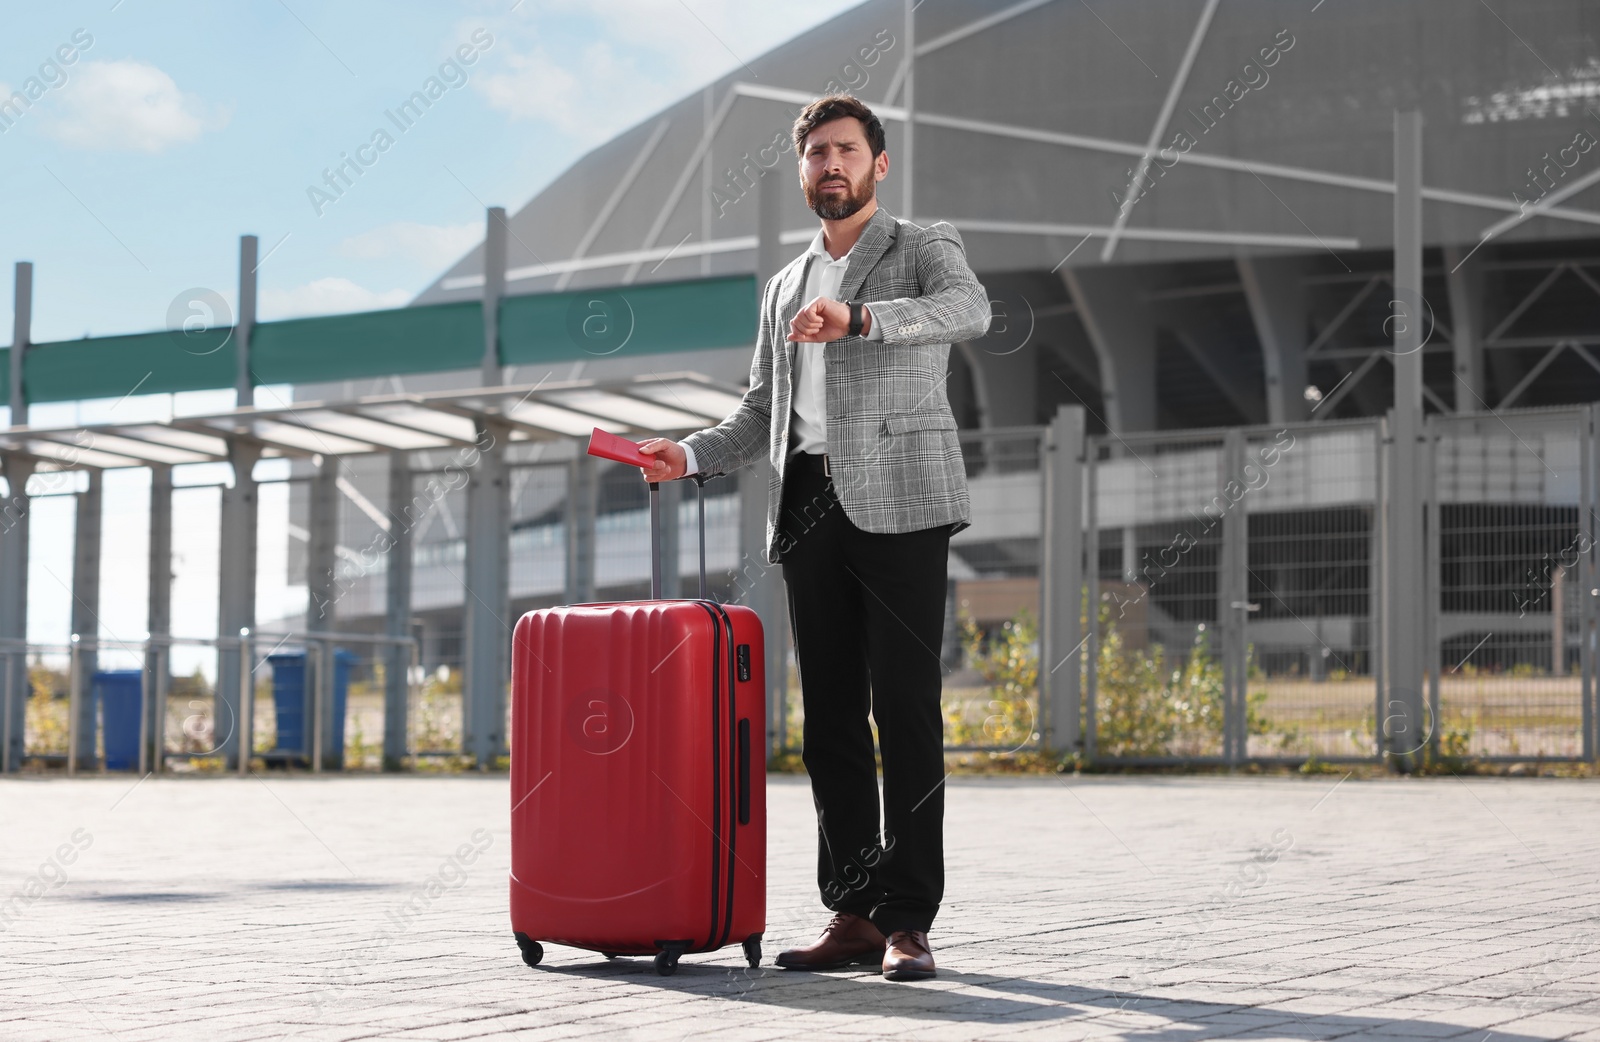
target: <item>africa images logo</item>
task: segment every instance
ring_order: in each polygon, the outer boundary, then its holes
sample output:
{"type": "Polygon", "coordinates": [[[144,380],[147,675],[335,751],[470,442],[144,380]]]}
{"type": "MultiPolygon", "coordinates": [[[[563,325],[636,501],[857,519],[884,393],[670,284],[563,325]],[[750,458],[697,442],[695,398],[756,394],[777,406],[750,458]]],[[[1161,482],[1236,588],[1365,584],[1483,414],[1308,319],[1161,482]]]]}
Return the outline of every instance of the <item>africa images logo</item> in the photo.
{"type": "Polygon", "coordinates": [[[594,755],[608,755],[622,748],[631,736],[634,726],[634,713],[627,699],[609,688],[595,687],[582,692],[567,704],[564,715],[564,725],[567,735],[577,746],[594,755]]]}

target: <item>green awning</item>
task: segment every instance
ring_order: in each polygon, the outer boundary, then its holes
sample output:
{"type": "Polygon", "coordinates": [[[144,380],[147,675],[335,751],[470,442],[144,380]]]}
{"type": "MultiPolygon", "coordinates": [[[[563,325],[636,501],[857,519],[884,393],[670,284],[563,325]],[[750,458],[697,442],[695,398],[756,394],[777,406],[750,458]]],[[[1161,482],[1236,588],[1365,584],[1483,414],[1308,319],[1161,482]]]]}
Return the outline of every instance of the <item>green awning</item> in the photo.
{"type": "MultiPolygon", "coordinates": [[[[506,297],[500,302],[500,362],[509,365],[552,363],[598,357],[644,355],[753,345],[756,333],[758,292],[753,275],[737,276],[506,297]]],[[[389,310],[259,323],[252,338],[252,383],[309,383],[476,368],[481,364],[484,334],[479,300],[389,310]]],[[[89,338],[32,345],[26,358],[25,377],[28,402],[52,402],[234,387],[235,344],[231,327],[192,334],[176,331],[89,338]]],[[[9,398],[9,349],[0,349],[0,404],[9,398]]]]}

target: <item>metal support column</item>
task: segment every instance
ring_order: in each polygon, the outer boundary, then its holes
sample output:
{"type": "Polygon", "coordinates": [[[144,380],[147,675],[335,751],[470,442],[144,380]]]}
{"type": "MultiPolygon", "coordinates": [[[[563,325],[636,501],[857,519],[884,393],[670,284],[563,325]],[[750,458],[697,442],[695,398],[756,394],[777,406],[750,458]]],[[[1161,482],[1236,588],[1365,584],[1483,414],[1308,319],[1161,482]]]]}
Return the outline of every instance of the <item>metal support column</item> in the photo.
{"type": "Polygon", "coordinates": [[[595,600],[595,519],[597,500],[597,464],[594,457],[582,453],[568,465],[568,489],[565,517],[566,554],[564,599],[569,605],[595,600]]]}
{"type": "Polygon", "coordinates": [[[245,235],[240,238],[239,286],[238,304],[239,312],[234,330],[235,352],[235,386],[237,407],[253,406],[253,382],[251,351],[251,342],[257,311],[258,238],[253,235],[245,235]]]}
{"type": "Polygon", "coordinates": [[[1099,444],[1094,441],[1086,441],[1084,475],[1085,519],[1084,557],[1086,577],[1086,622],[1088,630],[1083,653],[1086,660],[1084,702],[1084,731],[1083,742],[1085,762],[1093,763],[1097,755],[1098,710],[1097,697],[1100,639],[1099,540],[1098,481],[1099,444]]]}
{"type": "MultiPolygon", "coordinates": [[[[28,561],[28,498],[24,487],[35,466],[31,460],[9,455],[0,460],[8,486],[7,498],[0,512],[0,641],[12,642],[0,650],[0,695],[4,712],[0,722],[0,771],[19,771],[24,751],[24,737],[29,681],[25,655],[28,561]]],[[[32,262],[18,261],[14,273],[14,320],[9,362],[9,401],[11,426],[26,424],[28,411],[24,377],[24,360],[30,344],[33,270],[32,262]]]]}
{"type": "Polygon", "coordinates": [[[1386,618],[1388,587],[1386,578],[1389,547],[1387,535],[1387,519],[1389,514],[1391,471],[1390,465],[1391,449],[1388,418],[1379,417],[1374,434],[1374,497],[1369,516],[1368,637],[1370,671],[1374,684],[1374,745],[1371,753],[1381,760],[1387,751],[1384,729],[1387,700],[1387,675],[1384,647],[1387,636],[1386,618]]]}
{"type": "Polygon", "coordinates": [[[166,698],[170,677],[170,650],[164,639],[170,636],[172,574],[172,467],[164,463],[150,466],[151,482],[149,518],[147,629],[152,642],[146,647],[143,688],[145,693],[144,747],[141,752],[141,773],[161,770],[166,716],[166,698]]]}
{"type": "Polygon", "coordinates": [[[1578,569],[1579,640],[1581,685],[1581,752],[1585,761],[1594,762],[1600,742],[1596,732],[1596,651],[1595,647],[1597,604],[1596,589],[1600,587],[1596,564],[1596,509],[1597,483],[1595,469],[1598,456],[1596,438],[1600,428],[1600,407],[1592,404],[1585,409],[1580,431],[1581,461],[1579,533],[1582,545],[1591,549],[1579,556],[1578,569]]]}
{"type": "Polygon", "coordinates": [[[508,587],[510,510],[508,471],[505,454],[510,429],[492,421],[476,421],[476,442],[481,448],[477,464],[469,472],[467,509],[464,649],[463,752],[475,758],[479,769],[489,769],[506,750],[505,715],[509,669],[509,650],[512,638],[508,587]]]}
{"type": "Polygon", "coordinates": [[[904,157],[902,178],[903,182],[903,217],[910,221],[914,212],[914,172],[915,86],[916,29],[915,10],[922,0],[904,0],[904,14],[905,58],[907,70],[902,89],[905,114],[902,132],[904,157]]]}
{"type": "MultiPolygon", "coordinates": [[[[410,636],[412,570],[412,543],[408,510],[412,501],[412,479],[408,452],[397,451],[390,453],[388,507],[389,523],[386,580],[386,635],[396,639],[410,636]]],[[[408,752],[408,727],[411,651],[407,646],[396,643],[386,648],[385,667],[383,762],[384,771],[399,771],[408,752]]]]}
{"type": "Polygon", "coordinates": [[[1442,563],[1439,498],[1436,493],[1437,477],[1436,463],[1440,430],[1435,418],[1424,418],[1422,442],[1420,448],[1420,470],[1422,475],[1424,532],[1423,538],[1424,550],[1422,633],[1426,678],[1424,718],[1431,724],[1419,738],[1424,741],[1436,759],[1440,751],[1437,723],[1440,719],[1440,679],[1443,654],[1440,638],[1442,563]]]}
{"type": "Polygon", "coordinates": [[[1394,348],[1395,390],[1392,429],[1392,461],[1386,578],[1388,583],[1385,654],[1388,671],[1388,699],[1384,721],[1392,767],[1403,772],[1413,769],[1431,726],[1425,715],[1423,692],[1424,529],[1421,463],[1422,411],[1422,200],[1421,196],[1422,124],[1420,111],[1396,112],[1394,120],[1395,175],[1394,248],[1394,348]]]}
{"type": "Polygon", "coordinates": [[[26,354],[31,345],[31,322],[33,267],[32,262],[20,261],[15,265],[14,282],[14,313],[13,334],[9,356],[9,391],[10,425],[17,426],[26,424],[28,416],[27,398],[25,393],[24,364],[26,354]]]}
{"type": "Polygon", "coordinates": [[[1304,396],[1307,379],[1306,359],[1308,316],[1304,278],[1311,267],[1305,258],[1261,257],[1238,257],[1236,265],[1261,348],[1266,387],[1267,412],[1269,423],[1282,424],[1308,419],[1308,404],[1304,396]]]}
{"type": "Polygon", "coordinates": [[[1081,751],[1081,692],[1083,629],[1083,552],[1085,413],[1083,406],[1061,405],[1045,436],[1042,568],[1040,592],[1041,646],[1039,685],[1039,729],[1043,750],[1058,758],[1081,751]]]}
{"type": "MultiPolygon", "coordinates": [[[[307,630],[311,633],[337,630],[337,606],[340,590],[336,575],[339,525],[339,495],[337,483],[340,460],[331,453],[323,453],[310,482],[308,510],[307,580],[308,601],[307,630]]],[[[337,739],[339,731],[334,718],[337,707],[333,694],[335,659],[332,645],[318,644],[322,651],[315,659],[316,666],[308,689],[315,693],[312,702],[317,724],[311,730],[314,749],[308,751],[318,770],[341,770],[343,765],[343,746],[337,739]]]]}
{"type": "Polygon", "coordinates": [[[25,486],[34,469],[34,461],[7,453],[0,461],[8,487],[6,500],[0,510],[0,642],[0,662],[4,663],[3,683],[4,715],[0,730],[0,768],[8,772],[20,770],[24,751],[26,704],[30,692],[28,672],[24,647],[26,638],[30,501],[25,486]]]}
{"type": "MultiPolygon", "coordinates": [[[[1224,756],[1230,765],[1240,764],[1247,755],[1248,715],[1248,645],[1247,628],[1250,611],[1257,606],[1249,602],[1248,559],[1248,522],[1245,499],[1241,499],[1223,514],[1219,568],[1217,617],[1221,628],[1224,693],[1224,756]]],[[[1225,490],[1230,483],[1242,483],[1245,479],[1246,445],[1242,429],[1234,428],[1227,431],[1219,461],[1218,488],[1223,499],[1232,500],[1225,490]]]]}
{"type": "Polygon", "coordinates": [[[1467,256],[1460,247],[1444,247],[1443,257],[1446,274],[1454,373],[1454,402],[1458,413],[1485,411],[1483,372],[1484,304],[1485,280],[1483,266],[1484,255],[1492,246],[1467,256]]]}
{"type": "Polygon", "coordinates": [[[238,438],[229,438],[228,455],[233,471],[233,482],[222,489],[220,531],[218,669],[214,701],[213,722],[217,753],[224,757],[229,769],[240,767],[238,740],[240,729],[240,692],[243,673],[252,668],[243,660],[238,641],[242,631],[254,629],[257,550],[258,494],[252,472],[261,450],[257,444],[238,438]]]}
{"type": "Polygon", "coordinates": [[[1157,429],[1156,357],[1157,331],[1140,276],[1131,270],[1111,267],[1062,269],[1060,275],[1074,303],[1099,364],[1106,422],[1110,430],[1118,434],[1157,429]]]}
{"type": "Polygon", "coordinates": [[[310,483],[306,577],[308,596],[307,630],[314,632],[336,630],[337,588],[335,577],[338,526],[338,499],[337,478],[339,459],[331,454],[323,454],[310,483]]]}
{"type": "Polygon", "coordinates": [[[100,552],[103,506],[103,475],[99,469],[87,469],[88,489],[75,495],[74,566],[72,580],[71,632],[78,638],[76,682],[79,717],[77,729],[77,758],[79,767],[96,761],[96,708],[92,694],[92,677],[98,667],[97,645],[99,626],[100,552]]]}
{"type": "Polygon", "coordinates": [[[482,384],[486,386],[499,385],[502,381],[502,370],[499,351],[498,328],[498,307],[504,291],[507,262],[507,235],[508,229],[505,209],[501,207],[489,207],[486,214],[486,229],[484,247],[484,267],[485,277],[482,302],[483,325],[485,337],[481,371],[482,384]]]}

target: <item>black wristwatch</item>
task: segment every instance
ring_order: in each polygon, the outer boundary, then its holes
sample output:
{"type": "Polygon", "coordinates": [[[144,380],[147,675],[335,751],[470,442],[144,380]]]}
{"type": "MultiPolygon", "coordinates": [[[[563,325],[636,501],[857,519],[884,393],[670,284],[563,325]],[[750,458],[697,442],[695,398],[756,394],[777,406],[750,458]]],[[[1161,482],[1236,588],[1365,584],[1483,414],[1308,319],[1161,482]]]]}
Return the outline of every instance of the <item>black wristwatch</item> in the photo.
{"type": "Polygon", "coordinates": [[[850,315],[848,336],[861,336],[864,320],[863,303],[859,301],[852,301],[848,303],[850,315]]]}

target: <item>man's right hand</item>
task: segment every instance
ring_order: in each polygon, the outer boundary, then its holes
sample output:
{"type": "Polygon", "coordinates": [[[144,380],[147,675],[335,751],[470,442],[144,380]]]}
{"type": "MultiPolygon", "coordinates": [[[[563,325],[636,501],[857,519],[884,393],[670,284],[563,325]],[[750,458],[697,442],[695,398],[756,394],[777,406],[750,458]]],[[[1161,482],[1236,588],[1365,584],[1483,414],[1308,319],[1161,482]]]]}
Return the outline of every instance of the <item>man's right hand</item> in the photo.
{"type": "Polygon", "coordinates": [[[650,468],[640,468],[642,476],[646,482],[657,482],[673,480],[684,476],[687,464],[686,452],[680,444],[669,439],[661,438],[653,438],[642,442],[639,447],[639,452],[656,457],[655,462],[650,468]]]}

